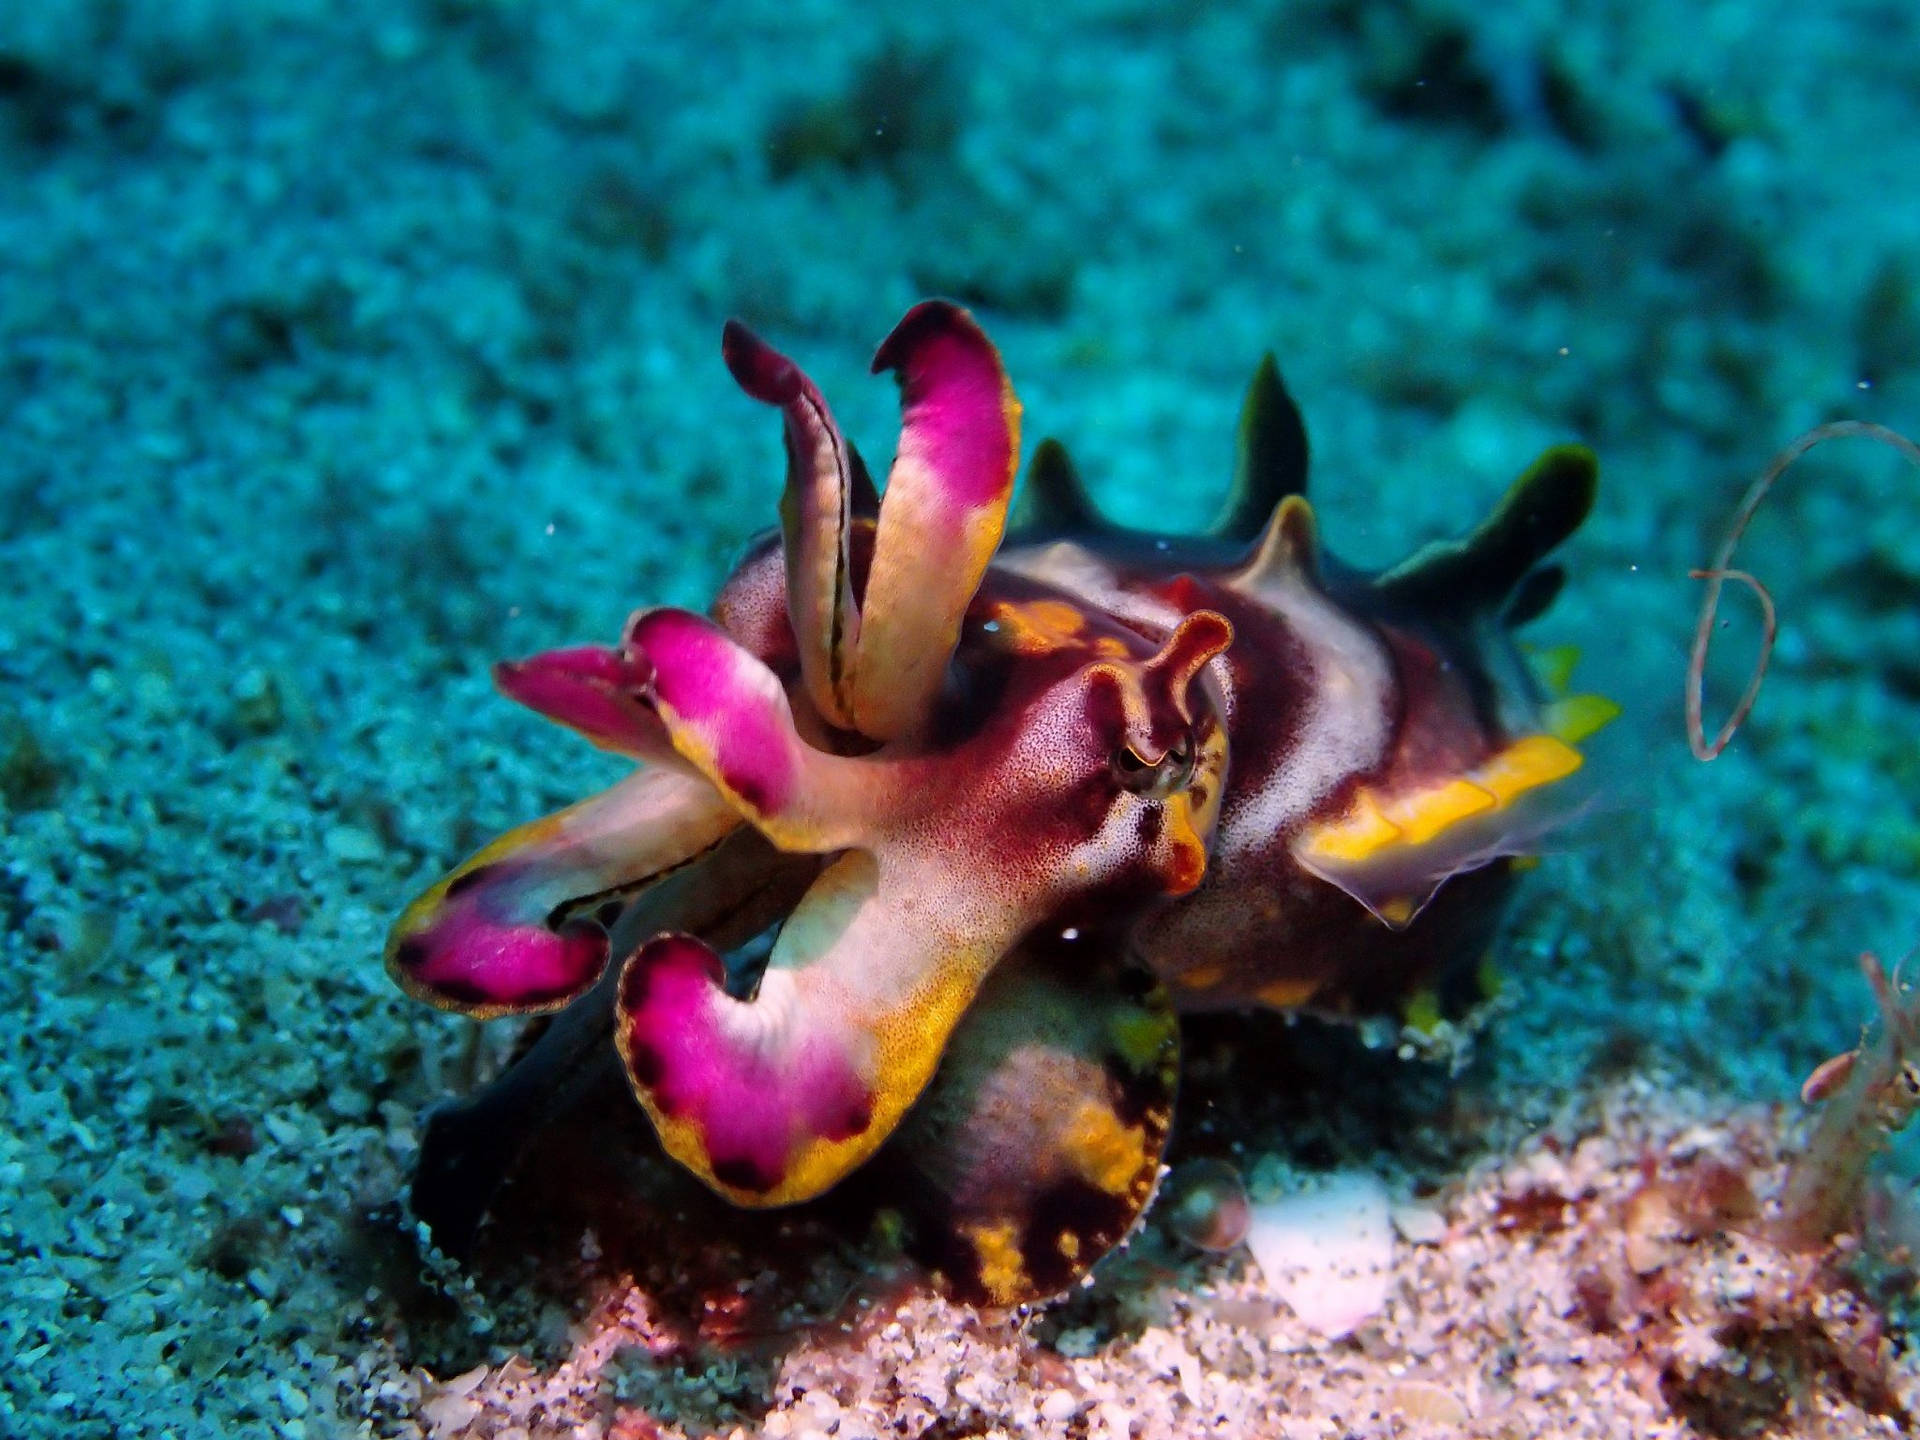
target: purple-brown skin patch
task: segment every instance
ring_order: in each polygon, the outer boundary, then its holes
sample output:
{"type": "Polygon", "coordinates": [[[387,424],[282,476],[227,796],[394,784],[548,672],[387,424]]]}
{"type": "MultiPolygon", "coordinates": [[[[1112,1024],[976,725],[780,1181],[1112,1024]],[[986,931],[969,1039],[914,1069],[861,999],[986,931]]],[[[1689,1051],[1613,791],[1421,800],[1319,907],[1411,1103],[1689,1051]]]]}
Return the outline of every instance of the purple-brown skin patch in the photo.
{"type": "Polygon", "coordinates": [[[765,1194],[783,1181],[797,1150],[814,1141],[842,1142],[864,1131],[870,1122],[873,1097],[832,1040],[816,1035],[761,1046],[733,1035],[722,1021],[723,1007],[748,1004],[724,994],[724,964],[708,946],[689,935],[662,935],[648,942],[626,963],[618,1000],[620,1046],[631,1081],[655,1109],[664,1128],[686,1127],[705,1154],[715,1180],[739,1190],[765,1194]]]}
{"type": "Polygon", "coordinates": [[[776,815],[788,805],[796,787],[799,743],[785,696],[769,670],[710,621],[682,610],[658,609],[637,616],[629,628],[625,644],[637,662],[652,670],[651,696],[672,713],[667,723],[683,756],[710,774],[760,816],[776,815]]]}
{"type": "Polygon", "coordinates": [[[587,990],[605,967],[609,941],[598,926],[583,920],[567,922],[556,931],[501,915],[512,896],[511,860],[471,870],[448,886],[444,902],[430,924],[395,944],[392,962],[397,975],[408,990],[432,1001],[471,1011],[502,1013],[545,1008],[565,1001],[587,990]]]}

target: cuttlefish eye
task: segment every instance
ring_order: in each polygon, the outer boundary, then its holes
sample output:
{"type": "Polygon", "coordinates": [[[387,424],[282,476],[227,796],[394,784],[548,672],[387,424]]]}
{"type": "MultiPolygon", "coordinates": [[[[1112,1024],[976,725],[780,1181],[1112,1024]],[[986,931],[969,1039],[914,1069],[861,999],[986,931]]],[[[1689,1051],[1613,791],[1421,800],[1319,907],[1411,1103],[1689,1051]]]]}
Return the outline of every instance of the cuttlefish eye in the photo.
{"type": "Polygon", "coordinates": [[[1142,756],[1130,745],[1123,744],[1115,751],[1111,762],[1114,773],[1123,787],[1132,792],[1151,799],[1164,799],[1188,786],[1193,776],[1195,746],[1191,734],[1183,734],[1156,762],[1142,756]]]}

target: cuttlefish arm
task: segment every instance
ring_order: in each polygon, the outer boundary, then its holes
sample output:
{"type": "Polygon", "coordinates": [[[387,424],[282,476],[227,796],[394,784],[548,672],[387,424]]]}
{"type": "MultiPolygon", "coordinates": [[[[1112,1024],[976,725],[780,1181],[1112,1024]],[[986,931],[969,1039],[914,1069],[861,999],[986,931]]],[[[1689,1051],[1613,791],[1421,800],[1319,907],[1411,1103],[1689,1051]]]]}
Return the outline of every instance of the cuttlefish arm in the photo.
{"type": "Polygon", "coordinates": [[[650,885],[713,849],[742,823],[738,811],[677,753],[655,711],[640,698],[647,676],[628,651],[577,646],[495,666],[494,679],[504,694],[585,736],[599,747],[649,763],[601,794],[509,831],[466,860],[413,902],[391,928],[386,951],[388,970],[406,992],[429,1003],[479,1018],[552,1011],[586,992],[604,971],[611,951],[606,928],[630,900],[650,885]]]}
{"type": "MultiPolygon", "coordinates": [[[[458,1258],[470,1252],[487,1209],[527,1146],[553,1118],[564,1114],[620,1063],[612,1039],[618,968],[612,968],[587,992],[553,1018],[536,1040],[497,1077],[470,1093],[439,1105],[426,1116],[409,1197],[410,1208],[443,1251],[458,1258]]],[[[617,953],[629,953],[644,938],[669,928],[695,933],[721,953],[740,947],[792,910],[819,867],[814,857],[782,855],[749,827],[741,826],[711,852],[648,889],[613,926],[610,940],[617,953]]]]}
{"type": "Polygon", "coordinates": [[[1018,905],[981,904],[961,877],[922,859],[888,832],[909,807],[898,764],[828,755],[801,739],[779,678],[712,623],[683,611],[655,610],[634,618],[624,644],[652,673],[646,696],[680,754],[775,846],[802,853],[846,852],[821,875],[782,930],[755,994],[744,999],[728,994],[721,954],[697,936],[670,933],[650,940],[626,962],[617,997],[616,1039],[637,1097],[675,1157],[736,1203],[778,1205],[821,1193],[870,1154],[927,1082],[946,1037],[986,973],[1029,919],[1018,905]]]}
{"type": "Polygon", "coordinates": [[[404,990],[427,1003],[478,1018],[554,1011],[587,991],[604,971],[610,952],[606,925],[639,891],[714,848],[740,825],[740,815],[705,780],[680,768],[644,768],[599,795],[508,832],[474,855],[415,900],[395,922],[385,950],[389,971],[404,990]]]}
{"type": "Polygon", "coordinates": [[[873,1164],[875,1197],[905,1214],[908,1246],[947,1291],[971,1303],[1011,1307],[1062,1293],[1127,1236],[1154,1195],[1171,1123],[1178,1078],[1179,1027],[1167,990],[1144,971],[1126,967],[1123,937],[1057,921],[1041,927],[998,966],[953,1036],[932,1083],[873,1164]]]}
{"type": "Polygon", "coordinates": [[[856,462],[819,390],[794,363],[735,320],[723,334],[723,357],[747,394],[781,409],[787,437],[788,477],[781,508],[789,603],[807,695],[830,724],[882,741],[898,738],[926,720],[960,636],[961,622],[1004,532],[1019,450],[1019,405],[995,349],[964,308],[931,300],[910,309],[875,353],[873,371],[893,370],[901,390],[901,434],[878,513],[869,563],[862,573],[854,544],[855,519],[866,504],[856,462]]]}
{"type": "Polygon", "coordinates": [[[1225,740],[1201,673],[1232,637],[1224,621],[1208,612],[1189,618],[1158,652],[1138,657],[1116,636],[1091,664],[1072,647],[1034,667],[1051,680],[972,747],[931,753],[891,745],[859,758],[826,754],[801,739],[778,678],[716,626],[686,612],[657,610],[635,617],[624,643],[650,678],[644,693],[678,752],[780,850],[836,855],[784,927],[754,994],[731,995],[719,951],[696,936],[669,933],[649,940],[623,966],[615,1035],[633,1090],[673,1156],[737,1204],[778,1205],[819,1195],[871,1155],[926,1086],[949,1036],[991,970],[1022,935],[1068,896],[1107,890],[1132,902],[1198,885],[1225,763],[1225,740]]]}
{"type": "Polygon", "coordinates": [[[782,931],[754,995],[743,999],[727,994],[725,969],[716,950],[692,936],[669,934],[650,940],[626,964],[618,994],[616,1039],[634,1089],[670,1152],[735,1203],[772,1206],[820,1194],[868,1157],[925,1087],[951,1031],[986,976],[1018,935],[1019,911],[964,903],[965,878],[885,864],[864,851],[852,851],[823,872],[782,931]]]}

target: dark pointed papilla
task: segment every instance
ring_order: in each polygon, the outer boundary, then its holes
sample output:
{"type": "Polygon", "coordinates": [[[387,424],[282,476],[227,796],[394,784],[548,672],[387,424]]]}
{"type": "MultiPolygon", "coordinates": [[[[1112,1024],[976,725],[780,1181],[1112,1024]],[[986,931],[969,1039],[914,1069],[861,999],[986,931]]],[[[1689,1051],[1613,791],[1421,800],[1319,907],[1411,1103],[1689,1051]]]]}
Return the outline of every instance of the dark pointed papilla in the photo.
{"type": "Polygon", "coordinates": [[[1041,440],[1033,453],[1010,528],[1025,542],[1109,533],[1115,528],[1097,512],[1063,444],[1050,437],[1041,440]]]}
{"type": "Polygon", "coordinates": [[[1510,628],[1518,628],[1530,623],[1545,613],[1557,598],[1566,580],[1566,569],[1558,564],[1548,564],[1532,570],[1520,581],[1501,613],[1502,622],[1510,628]]]}
{"type": "MultiPolygon", "coordinates": [[[[1572,534],[1591,511],[1597,490],[1597,459],[1590,450],[1576,444],[1547,449],[1510,487],[1491,515],[1464,538],[1431,544],[1375,581],[1377,590],[1397,606],[1438,616],[1499,610],[1539,562],[1572,534]]],[[[1539,612],[1552,593],[1520,596],[1509,618],[1514,624],[1539,612]]]]}
{"type": "Polygon", "coordinates": [[[1220,538],[1249,543],[1261,535],[1274,508],[1288,495],[1305,495],[1309,460],[1308,441],[1300,411],[1281,380],[1272,351],[1265,353],[1246,391],[1238,426],[1235,470],[1231,491],[1212,532],[1220,538]]]}

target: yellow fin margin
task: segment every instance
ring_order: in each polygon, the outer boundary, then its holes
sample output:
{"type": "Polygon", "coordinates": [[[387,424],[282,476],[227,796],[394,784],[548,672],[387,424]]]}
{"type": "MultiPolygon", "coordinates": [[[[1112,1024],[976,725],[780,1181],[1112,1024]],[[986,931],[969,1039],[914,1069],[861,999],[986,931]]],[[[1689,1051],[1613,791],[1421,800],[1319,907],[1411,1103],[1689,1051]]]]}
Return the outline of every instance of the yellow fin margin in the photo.
{"type": "Polygon", "coordinates": [[[1431,841],[1465,819],[1507,808],[1521,795],[1574,774],[1585,762],[1580,752],[1556,734],[1536,734],[1514,741],[1468,773],[1404,795],[1383,797],[1376,791],[1363,789],[1344,816],[1308,831],[1300,847],[1307,858],[1344,865],[1359,864],[1394,846],[1418,847],[1431,841]]]}

